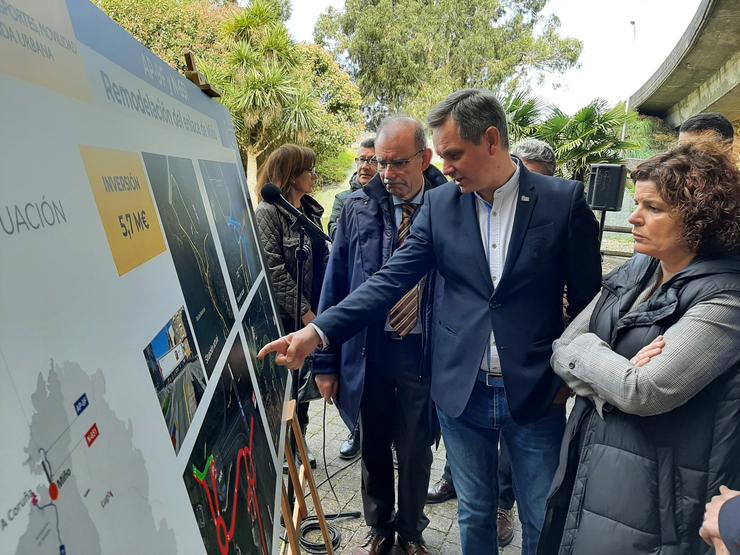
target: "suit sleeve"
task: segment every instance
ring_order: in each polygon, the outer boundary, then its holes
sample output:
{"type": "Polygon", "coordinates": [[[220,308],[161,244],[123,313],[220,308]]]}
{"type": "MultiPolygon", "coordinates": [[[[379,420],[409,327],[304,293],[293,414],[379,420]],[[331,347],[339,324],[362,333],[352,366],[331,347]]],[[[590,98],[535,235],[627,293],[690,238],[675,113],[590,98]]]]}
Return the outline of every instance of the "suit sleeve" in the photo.
{"type": "MultiPolygon", "coordinates": [[[[349,291],[350,282],[349,259],[350,254],[347,222],[342,209],[342,215],[335,223],[335,232],[333,245],[331,250],[323,283],[317,314],[321,314],[327,309],[336,305],[346,297],[349,291]]],[[[340,368],[341,344],[330,343],[329,348],[323,351],[319,351],[314,354],[314,363],[311,370],[314,375],[323,374],[339,374],[340,368]]]]}
{"type": "Polygon", "coordinates": [[[431,195],[429,195],[413,224],[410,234],[403,246],[394,253],[383,267],[336,306],[321,313],[314,322],[327,336],[332,346],[342,343],[366,327],[372,322],[384,319],[391,308],[399,300],[429,271],[435,267],[436,261],[433,248],[431,225],[431,195]]]}
{"type": "Polygon", "coordinates": [[[568,306],[567,312],[571,319],[575,318],[589,303],[599,291],[601,282],[601,257],[598,239],[598,224],[593,213],[587,204],[582,183],[577,182],[572,194],[568,228],[568,235],[566,251],[566,279],[568,306]]]}
{"type": "Polygon", "coordinates": [[[330,217],[328,223],[328,235],[334,242],[339,220],[342,212],[343,207],[344,203],[344,195],[340,192],[335,196],[330,217]]]}
{"type": "Polygon", "coordinates": [[[725,502],[720,510],[719,517],[719,528],[721,538],[731,555],[740,555],[740,495],[725,502]]]}

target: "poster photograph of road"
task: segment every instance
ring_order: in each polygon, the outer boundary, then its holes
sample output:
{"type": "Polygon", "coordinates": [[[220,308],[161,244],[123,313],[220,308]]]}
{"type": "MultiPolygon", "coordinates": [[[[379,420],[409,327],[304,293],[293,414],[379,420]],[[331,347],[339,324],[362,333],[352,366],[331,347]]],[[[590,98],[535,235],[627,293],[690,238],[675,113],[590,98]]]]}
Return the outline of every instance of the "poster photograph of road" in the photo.
{"type": "Polygon", "coordinates": [[[241,182],[235,164],[201,160],[199,163],[217,232],[220,241],[237,304],[240,309],[261,268],[256,238],[253,232],[241,182]]]}
{"type": "Polygon", "coordinates": [[[144,354],[165,420],[171,441],[176,453],[178,452],[206,387],[206,381],[202,366],[197,354],[184,308],[180,308],[144,349],[144,354]]]}
{"type": "Polygon", "coordinates": [[[210,228],[207,219],[192,161],[183,158],[144,153],[143,156],[175,267],[189,313],[192,319],[195,334],[205,365],[206,374],[210,376],[234,321],[233,313],[210,228]]]}
{"type": "Polygon", "coordinates": [[[284,367],[276,365],[274,361],[274,356],[267,357],[263,360],[259,360],[256,355],[264,345],[280,336],[280,332],[271,309],[271,305],[267,282],[263,280],[260,284],[243,320],[243,328],[265,410],[276,452],[279,452],[279,441],[282,424],[283,406],[287,383],[287,371],[284,367]]]}
{"type": "Polygon", "coordinates": [[[207,553],[214,555],[269,555],[272,551],[273,531],[277,474],[258,408],[255,390],[250,377],[241,340],[238,335],[230,352],[201,427],[183,477],[207,553]]]}

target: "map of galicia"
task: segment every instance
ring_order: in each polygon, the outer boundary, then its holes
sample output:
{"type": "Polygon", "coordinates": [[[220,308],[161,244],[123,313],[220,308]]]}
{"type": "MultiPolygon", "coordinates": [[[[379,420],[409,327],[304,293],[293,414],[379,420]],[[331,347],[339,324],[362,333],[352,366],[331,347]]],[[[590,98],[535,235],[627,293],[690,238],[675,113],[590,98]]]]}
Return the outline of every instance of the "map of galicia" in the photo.
{"type": "Polygon", "coordinates": [[[136,544],[150,546],[151,553],[172,554],[177,552],[175,537],[165,522],[155,523],[147,498],[148,478],[142,453],[133,447],[131,427],[116,417],[105,401],[105,380],[101,370],[89,376],[74,362],[52,363],[46,379],[39,372],[36,388],[31,398],[34,409],[30,425],[30,433],[25,450],[27,466],[35,481],[30,482],[15,514],[28,513],[28,525],[15,550],[16,555],[57,555],[93,554],[105,552],[128,552],[133,538],[104,538],[108,548],[103,550],[98,526],[108,531],[115,530],[116,516],[125,512],[127,520],[136,519],[136,523],[129,523],[129,530],[136,530],[136,544]]]}

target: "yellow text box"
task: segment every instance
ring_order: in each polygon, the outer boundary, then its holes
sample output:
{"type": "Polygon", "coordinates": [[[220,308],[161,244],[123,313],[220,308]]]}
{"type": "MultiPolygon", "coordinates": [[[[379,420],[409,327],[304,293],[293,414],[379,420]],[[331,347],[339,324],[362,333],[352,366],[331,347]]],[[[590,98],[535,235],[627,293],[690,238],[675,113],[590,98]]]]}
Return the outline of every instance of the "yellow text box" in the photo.
{"type": "Polygon", "coordinates": [[[106,149],[80,145],[81,154],[119,276],[123,275],[166,250],[157,213],[152,200],[149,183],[138,153],[106,149]]]}
{"type": "Polygon", "coordinates": [[[8,74],[28,81],[82,101],[91,102],[91,97],[83,60],[79,52],[79,46],[64,0],[31,1],[25,0],[1,0],[0,8],[0,74],[8,74]]]}

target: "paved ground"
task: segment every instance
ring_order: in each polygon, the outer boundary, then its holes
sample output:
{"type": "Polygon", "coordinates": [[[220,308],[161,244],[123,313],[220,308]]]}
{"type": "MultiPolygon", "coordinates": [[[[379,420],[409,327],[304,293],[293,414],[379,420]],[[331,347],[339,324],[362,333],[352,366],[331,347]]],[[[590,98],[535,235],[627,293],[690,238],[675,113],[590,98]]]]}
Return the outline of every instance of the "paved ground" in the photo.
{"type": "MultiPolygon", "coordinates": [[[[324,438],[322,432],[322,423],[323,402],[316,401],[311,403],[309,428],[307,434],[307,441],[317,458],[317,468],[314,473],[317,483],[325,481],[327,468],[330,475],[348,464],[338,457],[339,446],[349,433],[334,407],[328,406],[326,412],[326,448],[325,452],[327,467],[323,463],[322,448],[324,438]]],[[[457,504],[454,499],[445,503],[427,506],[426,513],[430,520],[430,525],[423,534],[432,552],[442,555],[455,555],[461,553],[457,515],[457,504]]],[[[319,487],[324,513],[332,513],[350,511],[363,511],[360,493],[360,466],[358,462],[340,472],[331,480],[339,502],[335,499],[327,482],[319,487]]],[[[335,521],[342,535],[340,554],[349,554],[354,546],[359,545],[367,529],[362,518],[335,521]]],[[[445,461],[444,445],[435,453],[431,479],[435,483],[441,476],[445,461]]],[[[520,555],[521,533],[519,521],[515,521],[515,536],[512,544],[501,550],[502,555],[520,555]]],[[[394,555],[401,553],[400,549],[396,548],[394,555]]]]}

